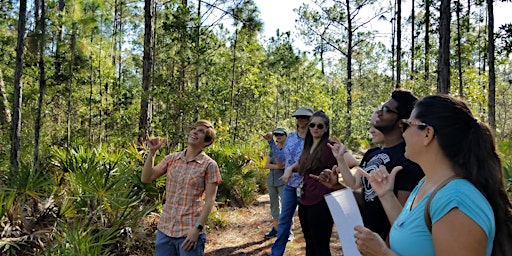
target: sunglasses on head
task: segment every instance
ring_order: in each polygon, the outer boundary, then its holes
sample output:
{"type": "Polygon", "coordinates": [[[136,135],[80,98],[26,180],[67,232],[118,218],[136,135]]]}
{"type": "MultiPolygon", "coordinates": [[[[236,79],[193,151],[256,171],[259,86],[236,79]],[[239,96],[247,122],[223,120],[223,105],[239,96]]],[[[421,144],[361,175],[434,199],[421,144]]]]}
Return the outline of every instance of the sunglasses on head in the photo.
{"type": "Polygon", "coordinates": [[[388,106],[386,105],[382,105],[380,109],[382,112],[387,113],[394,113],[398,115],[399,115],[399,112],[392,109],[388,106]]]}
{"type": "Polygon", "coordinates": [[[324,124],[318,123],[320,124],[310,123],[309,126],[311,128],[313,128],[317,127],[318,129],[322,129],[326,126],[324,124]]]}
{"type": "Polygon", "coordinates": [[[429,125],[425,123],[422,122],[405,119],[402,119],[402,132],[403,132],[410,126],[415,126],[422,130],[428,127],[429,125]]]}

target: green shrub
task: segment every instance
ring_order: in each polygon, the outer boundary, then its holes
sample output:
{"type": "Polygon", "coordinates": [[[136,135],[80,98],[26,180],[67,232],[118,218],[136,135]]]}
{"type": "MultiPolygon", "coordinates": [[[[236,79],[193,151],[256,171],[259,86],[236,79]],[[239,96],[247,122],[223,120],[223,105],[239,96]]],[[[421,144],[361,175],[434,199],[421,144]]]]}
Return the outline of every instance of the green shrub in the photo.
{"type": "Polygon", "coordinates": [[[261,170],[257,165],[261,160],[261,155],[254,150],[254,148],[248,145],[244,146],[236,145],[216,145],[209,149],[209,155],[218,163],[222,177],[222,181],[218,189],[217,200],[222,202],[229,206],[242,207],[249,205],[255,202],[258,191],[260,191],[261,170]]]}

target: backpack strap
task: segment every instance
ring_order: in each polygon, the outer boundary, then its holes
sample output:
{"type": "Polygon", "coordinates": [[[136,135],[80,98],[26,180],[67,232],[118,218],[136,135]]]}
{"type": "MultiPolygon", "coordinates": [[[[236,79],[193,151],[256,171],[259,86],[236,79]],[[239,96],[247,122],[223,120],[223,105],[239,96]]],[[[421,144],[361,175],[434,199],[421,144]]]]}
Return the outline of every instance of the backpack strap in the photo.
{"type": "Polygon", "coordinates": [[[424,217],[425,223],[430,233],[432,233],[432,221],[430,213],[430,205],[432,200],[437,192],[441,189],[447,184],[451,181],[455,179],[460,179],[455,175],[454,175],[450,177],[441,182],[433,191],[430,196],[427,200],[426,205],[424,209],[424,217]]]}

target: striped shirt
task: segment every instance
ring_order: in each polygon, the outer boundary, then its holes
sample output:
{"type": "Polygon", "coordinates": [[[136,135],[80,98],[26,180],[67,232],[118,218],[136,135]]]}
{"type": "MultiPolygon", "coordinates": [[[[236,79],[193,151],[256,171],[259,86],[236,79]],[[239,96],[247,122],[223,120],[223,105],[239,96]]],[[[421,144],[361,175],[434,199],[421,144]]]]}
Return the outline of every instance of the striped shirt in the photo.
{"type": "Polygon", "coordinates": [[[158,225],[158,229],[165,234],[171,237],[186,237],[190,228],[194,227],[201,213],[203,206],[203,196],[207,183],[212,183],[217,185],[221,183],[220,171],[216,162],[203,152],[202,152],[193,159],[187,162],[185,155],[186,150],[168,155],[154,168],[157,169],[167,168],[166,177],[166,190],[165,203],[158,225]]]}

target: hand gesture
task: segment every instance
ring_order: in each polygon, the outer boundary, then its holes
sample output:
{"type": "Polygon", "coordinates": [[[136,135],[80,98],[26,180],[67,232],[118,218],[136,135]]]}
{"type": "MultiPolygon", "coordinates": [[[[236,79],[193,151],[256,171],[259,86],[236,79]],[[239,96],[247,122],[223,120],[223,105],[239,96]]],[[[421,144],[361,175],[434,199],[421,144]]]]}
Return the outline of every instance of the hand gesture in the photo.
{"type": "Polygon", "coordinates": [[[343,158],[345,153],[347,152],[347,148],[346,148],[345,144],[341,143],[336,137],[333,138],[334,144],[332,145],[328,143],[327,144],[327,145],[331,150],[335,158],[338,159],[343,158]]]}
{"type": "Polygon", "coordinates": [[[358,169],[359,172],[367,178],[371,185],[373,189],[379,197],[381,197],[389,193],[393,193],[395,177],[398,172],[404,168],[401,166],[397,166],[392,169],[391,173],[389,173],[384,165],[381,165],[378,170],[371,172],[370,174],[361,169],[358,169]]]}
{"type": "Polygon", "coordinates": [[[335,164],[332,169],[333,170],[326,169],[321,172],[318,176],[311,174],[309,176],[315,179],[321,183],[328,188],[331,189],[337,184],[339,184],[338,180],[338,176],[337,167],[335,164]]]}
{"type": "Polygon", "coordinates": [[[160,139],[159,137],[152,138],[151,139],[147,133],[146,135],[146,143],[148,147],[150,150],[150,152],[155,153],[161,146],[167,142],[167,138],[160,139]]]}
{"type": "Polygon", "coordinates": [[[355,242],[361,254],[365,256],[375,256],[386,255],[385,252],[389,250],[386,245],[386,244],[382,239],[377,233],[373,232],[369,229],[359,225],[354,227],[356,233],[354,234],[355,242]]]}
{"type": "Polygon", "coordinates": [[[273,135],[272,133],[268,133],[266,134],[260,134],[262,138],[269,142],[273,140],[273,135]]]}

